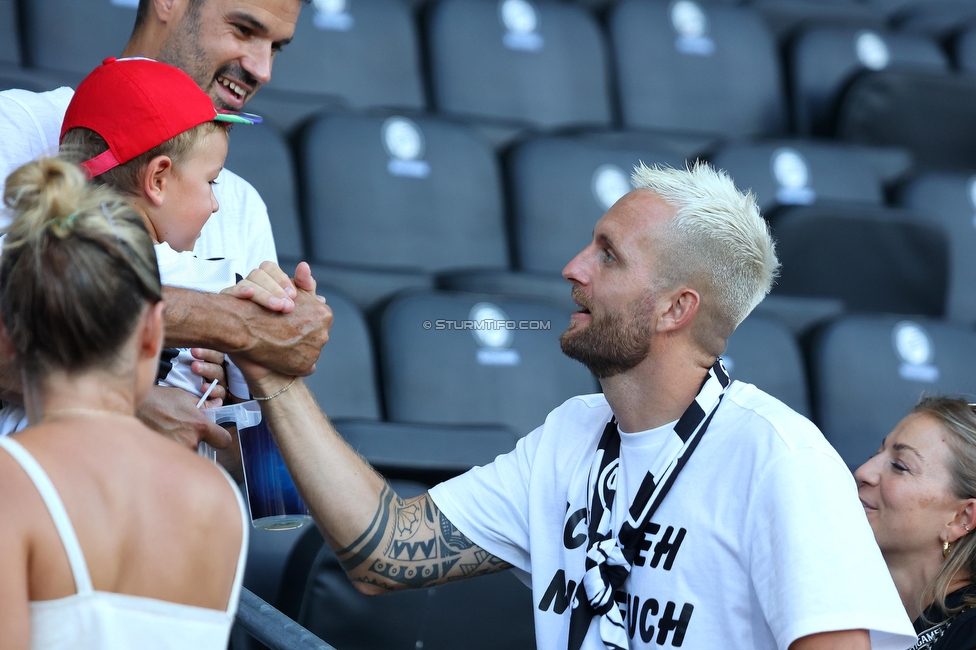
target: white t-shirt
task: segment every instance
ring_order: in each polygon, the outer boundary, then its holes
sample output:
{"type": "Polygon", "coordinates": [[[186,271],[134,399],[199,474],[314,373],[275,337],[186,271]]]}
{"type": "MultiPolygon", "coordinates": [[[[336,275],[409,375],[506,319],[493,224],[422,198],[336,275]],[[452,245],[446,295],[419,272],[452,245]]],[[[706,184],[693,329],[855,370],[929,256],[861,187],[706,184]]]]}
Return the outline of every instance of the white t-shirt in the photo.
{"type": "MultiPolygon", "coordinates": [[[[231,259],[244,266],[240,274],[245,275],[265,261],[278,262],[267,207],[257,192],[247,181],[225,168],[218,176],[214,191],[220,207],[206,223],[192,253],[200,259],[222,258],[231,259]]],[[[42,155],[56,155],[64,113],[73,95],[73,89],[63,87],[53,91],[38,93],[18,89],[0,92],[0,195],[9,174],[18,167],[42,155]]],[[[0,411],[0,436],[19,430],[27,425],[26,415],[20,406],[6,405],[0,411]]],[[[9,224],[9,216],[0,209],[0,228],[9,224]]],[[[193,288],[189,284],[178,285],[193,288]]]]}
{"type": "MultiPolygon", "coordinates": [[[[752,385],[734,381],[697,448],[659,508],[622,593],[630,648],[679,647],[693,649],[786,650],[795,639],[828,630],[869,629],[874,650],[909,648],[915,636],[859,502],[851,472],[813,424],[752,385]]],[[[586,482],[590,464],[611,411],[602,394],[574,397],[550,413],[543,425],[518,442],[515,450],[429,491],[445,516],[476,544],[514,566],[517,574],[532,587],[537,643],[540,650],[564,650],[567,646],[572,598],[584,572],[586,529],[586,482]]],[[[640,482],[673,437],[665,428],[621,436],[621,467],[614,507],[616,532],[640,482]]],[[[583,649],[604,650],[596,624],[591,623],[583,649]]]]}

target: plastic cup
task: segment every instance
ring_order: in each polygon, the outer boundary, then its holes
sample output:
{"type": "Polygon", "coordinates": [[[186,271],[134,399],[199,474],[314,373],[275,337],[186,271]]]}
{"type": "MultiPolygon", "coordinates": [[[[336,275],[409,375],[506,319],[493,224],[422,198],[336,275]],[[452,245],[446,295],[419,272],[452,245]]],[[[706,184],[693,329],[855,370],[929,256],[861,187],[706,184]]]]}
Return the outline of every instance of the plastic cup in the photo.
{"type": "Polygon", "coordinates": [[[265,530],[283,530],[301,527],[311,522],[306,505],[299,494],[269,429],[263,419],[257,425],[239,429],[238,433],[248,501],[253,528],[265,530]]]}

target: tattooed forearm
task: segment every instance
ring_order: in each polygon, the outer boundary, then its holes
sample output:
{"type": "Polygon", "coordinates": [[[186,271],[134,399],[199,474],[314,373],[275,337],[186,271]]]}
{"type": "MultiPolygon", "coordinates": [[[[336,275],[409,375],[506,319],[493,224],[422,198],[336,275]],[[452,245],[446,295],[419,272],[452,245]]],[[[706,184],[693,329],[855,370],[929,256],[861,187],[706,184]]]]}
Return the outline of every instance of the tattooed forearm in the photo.
{"type": "Polygon", "coordinates": [[[343,567],[353,580],[389,589],[424,587],[508,569],[510,565],[477,546],[454,526],[440,511],[427,494],[405,501],[398,497],[387,485],[381,495],[379,506],[371,524],[356,541],[337,553],[343,567]]]}

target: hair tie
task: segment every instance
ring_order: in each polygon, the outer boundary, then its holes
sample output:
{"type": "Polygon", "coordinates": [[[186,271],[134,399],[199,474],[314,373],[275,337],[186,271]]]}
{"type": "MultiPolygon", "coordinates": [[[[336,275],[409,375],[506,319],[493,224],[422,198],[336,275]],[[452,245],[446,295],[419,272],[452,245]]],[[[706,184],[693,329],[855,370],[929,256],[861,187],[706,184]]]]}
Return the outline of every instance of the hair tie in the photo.
{"type": "MultiPolygon", "coordinates": [[[[79,213],[76,211],[64,218],[60,225],[65,228],[70,227],[79,213]]],[[[55,217],[48,221],[48,225],[57,223],[60,221],[58,217],[55,217]]]]}

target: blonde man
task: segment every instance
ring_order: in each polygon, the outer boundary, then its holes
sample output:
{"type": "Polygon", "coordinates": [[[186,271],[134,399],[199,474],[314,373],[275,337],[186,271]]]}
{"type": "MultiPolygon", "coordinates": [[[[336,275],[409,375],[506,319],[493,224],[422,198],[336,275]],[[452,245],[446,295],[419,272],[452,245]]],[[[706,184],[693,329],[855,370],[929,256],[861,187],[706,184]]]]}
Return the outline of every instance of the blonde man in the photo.
{"type": "MultiPolygon", "coordinates": [[[[778,264],[770,235],[752,196],[738,192],[727,175],[700,164],[688,170],[639,167],[633,177],[635,187],[597,222],[592,241],[562,271],[580,308],[561,337],[562,351],[586,365],[601,381],[603,393],[572,398],[551,412],[543,425],[522,439],[514,451],[410,500],[402,500],[345,445],[316,410],[308,391],[299,385],[264,404],[267,417],[316,520],[360,591],[367,594],[421,586],[512,568],[533,588],[537,646],[546,649],[661,648],[780,650],[908,648],[915,638],[861,509],[851,473],[812,423],[751,385],[730,381],[719,359],[727,338],[769,290],[778,264]],[[404,547],[432,549],[408,558],[391,550],[404,547]]],[[[256,394],[271,395],[292,380],[249,364],[243,368],[256,394]]]]}

